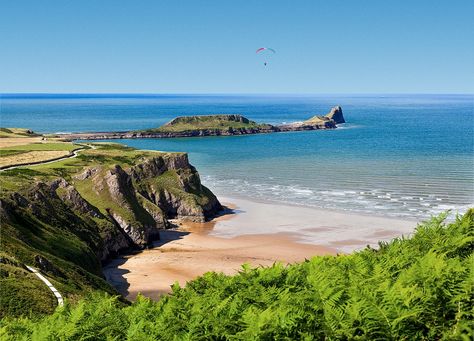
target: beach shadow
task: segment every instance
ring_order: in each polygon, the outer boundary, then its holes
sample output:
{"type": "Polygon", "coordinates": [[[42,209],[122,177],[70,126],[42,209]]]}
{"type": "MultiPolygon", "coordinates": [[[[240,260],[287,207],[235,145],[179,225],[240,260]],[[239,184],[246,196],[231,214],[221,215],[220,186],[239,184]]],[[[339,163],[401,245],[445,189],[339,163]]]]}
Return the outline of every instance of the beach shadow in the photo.
{"type": "Polygon", "coordinates": [[[189,234],[190,234],[190,232],[173,229],[169,229],[165,230],[160,230],[159,233],[159,238],[161,239],[152,242],[151,248],[159,247],[164,245],[172,241],[181,239],[185,236],[189,234]]]}
{"type": "Polygon", "coordinates": [[[103,267],[103,273],[105,277],[107,282],[113,286],[119,293],[125,297],[127,297],[129,293],[128,289],[129,289],[130,285],[124,276],[131,271],[124,269],[120,269],[119,266],[123,265],[127,261],[127,257],[121,256],[118,258],[112,259],[107,265],[103,267]]]}

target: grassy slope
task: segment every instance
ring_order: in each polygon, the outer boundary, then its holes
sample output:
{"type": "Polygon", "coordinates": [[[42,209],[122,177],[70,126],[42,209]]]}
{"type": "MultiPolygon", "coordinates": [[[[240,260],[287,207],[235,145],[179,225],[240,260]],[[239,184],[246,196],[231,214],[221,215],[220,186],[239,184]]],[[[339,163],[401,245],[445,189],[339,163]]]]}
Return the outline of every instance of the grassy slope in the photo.
{"type": "MultiPolygon", "coordinates": [[[[97,167],[102,173],[118,164],[125,169],[148,158],[163,155],[163,153],[139,151],[117,144],[96,144],[97,148],[81,151],[79,157],[32,167],[22,167],[2,172],[0,178],[0,199],[10,201],[11,194],[18,193],[29,199],[40,191],[33,184],[40,182],[47,183],[61,176],[76,188],[83,198],[98,209],[105,216],[98,218],[84,215],[71,209],[58,198],[53,199],[45,189],[46,200],[42,202],[34,201],[38,206],[39,214],[33,214],[30,207],[16,207],[13,216],[3,221],[0,242],[4,257],[0,261],[0,303],[0,315],[33,314],[51,312],[55,302],[45,286],[39,281],[29,281],[30,277],[21,266],[21,264],[35,265],[35,256],[46,257],[59,271],[59,275],[52,273],[46,274],[60,292],[73,301],[91,290],[99,289],[110,293],[115,292],[102,278],[100,264],[96,257],[96,250],[101,248],[101,235],[115,231],[113,224],[105,218],[107,214],[106,208],[110,208],[134,224],[149,223],[150,216],[135,199],[130,210],[110,197],[108,190],[95,192],[89,179],[79,180],[74,177],[86,167],[97,167]],[[30,289],[36,294],[32,295],[27,294],[30,289]],[[7,262],[7,258],[13,261],[7,262]]],[[[173,170],[162,177],[154,178],[157,186],[167,186],[169,190],[179,192],[185,198],[200,197],[171,187],[176,186],[176,182],[167,183],[167,176],[176,176],[173,170]]]]}
{"type": "Polygon", "coordinates": [[[47,142],[45,143],[32,143],[24,145],[16,146],[1,148],[0,151],[0,155],[3,155],[4,151],[63,151],[61,150],[69,151],[73,151],[81,146],[72,143],[64,142],[53,142],[51,143],[47,142]]]}
{"type": "Polygon", "coordinates": [[[26,137],[41,136],[39,135],[34,133],[27,129],[23,128],[5,128],[1,127],[0,130],[0,138],[15,137],[26,137]]]}
{"type": "Polygon", "coordinates": [[[277,264],[272,267],[251,269],[246,267],[236,276],[208,273],[181,288],[175,284],[173,294],[155,303],[142,297],[130,306],[125,306],[110,296],[94,295],[76,305],[68,304],[50,316],[38,320],[20,319],[6,319],[1,322],[0,337],[6,341],[32,337],[40,339],[77,339],[91,334],[97,339],[160,340],[190,339],[251,340],[337,339],[346,340],[471,340],[473,336],[474,300],[474,212],[472,208],[466,215],[450,225],[445,225],[441,216],[419,226],[412,238],[398,238],[389,243],[382,243],[379,250],[368,249],[348,255],[317,257],[302,263],[285,267],[277,264]]]}
{"type": "Polygon", "coordinates": [[[269,126],[266,124],[259,124],[253,121],[248,121],[248,123],[229,120],[224,117],[227,115],[210,115],[208,116],[200,116],[180,117],[176,123],[171,124],[167,124],[155,129],[145,130],[148,132],[182,132],[200,130],[222,130],[250,128],[265,128],[269,126]]]}

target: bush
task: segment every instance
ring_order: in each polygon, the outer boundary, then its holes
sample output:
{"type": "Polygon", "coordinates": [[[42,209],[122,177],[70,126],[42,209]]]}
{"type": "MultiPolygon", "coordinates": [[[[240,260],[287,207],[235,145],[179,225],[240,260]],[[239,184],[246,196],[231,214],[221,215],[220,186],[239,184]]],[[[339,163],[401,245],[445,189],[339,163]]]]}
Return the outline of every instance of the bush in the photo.
{"type": "Polygon", "coordinates": [[[206,339],[225,340],[280,339],[383,340],[397,339],[413,340],[471,340],[473,336],[474,302],[474,209],[447,226],[442,215],[418,226],[412,238],[399,238],[387,243],[381,243],[378,250],[370,248],[348,255],[316,257],[302,263],[286,266],[277,263],[271,267],[252,269],[245,265],[239,274],[232,276],[210,272],[189,283],[183,289],[175,283],[172,294],[155,302],[140,296],[131,306],[126,306],[115,297],[97,293],[74,306],[68,305],[57,309],[54,314],[41,319],[4,319],[1,323],[0,337],[4,340],[33,339],[55,339],[202,340],[206,339]]]}

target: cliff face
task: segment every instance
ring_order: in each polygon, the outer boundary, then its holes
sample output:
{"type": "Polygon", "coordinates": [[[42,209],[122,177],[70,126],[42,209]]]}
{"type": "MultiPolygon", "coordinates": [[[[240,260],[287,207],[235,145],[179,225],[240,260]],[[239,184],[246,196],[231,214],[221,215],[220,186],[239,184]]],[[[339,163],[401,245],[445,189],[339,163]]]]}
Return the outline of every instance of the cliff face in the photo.
{"type": "MultiPolygon", "coordinates": [[[[52,170],[48,168],[32,171],[28,169],[5,171],[2,175],[2,191],[0,197],[0,214],[2,230],[0,264],[2,268],[2,255],[11,257],[20,263],[38,267],[55,281],[55,286],[66,296],[79,294],[92,288],[113,291],[102,277],[101,262],[123,251],[143,248],[159,237],[159,230],[169,227],[168,219],[175,218],[203,222],[223,208],[212,192],[201,184],[199,174],[189,162],[186,154],[172,153],[148,153],[144,155],[128,149],[121,150],[103,151],[99,149],[84,155],[82,160],[70,160],[71,168],[62,167],[52,170]],[[122,163],[115,162],[125,156],[130,159],[122,163]]],[[[13,270],[9,264],[8,278],[24,270],[13,270]]],[[[15,281],[21,284],[21,278],[15,281]]]]}
{"type": "MultiPolygon", "coordinates": [[[[152,241],[159,238],[159,230],[169,227],[168,219],[173,218],[203,222],[214,215],[222,208],[216,197],[206,188],[202,186],[196,169],[190,165],[186,154],[168,154],[163,156],[151,157],[125,170],[118,164],[106,167],[102,166],[87,167],[81,172],[73,176],[70,182],[61,177],[48,181],[38,181],[26,191],[23,187],[21,191],[11,193],[2,199],[9,212],[20,211],[25,208],[37,219],[47,224],[62,223],[65,216],[70,224],[76,219],[85,219],[90,221],[101,220],[103,227],[96,227],[100,235],[100,245],[92,245],[101,261],[125,248],[144,248],[152,241]],[[57,210],[58,206],[63,206],[63,210],[57,210]]],[[[3,223],[9,223],[7,218],[3,223]]]]}
{"type": "Polygon", "coordinates": [[[342,108],[339,106],[335,106],[337,107],[333,107],[330,112],[325,116],[330,119],[331,119],[337,124],[345,123],[346,122],[343,115],[342,108]]]}
{"type": "Polygon", "coordinates": [[[336,106],[331,109],[329,113],[323,116],[319,115],[314,116],[307,120],[301,122],[297,122],[285,125],[279,126],[282,131],[296,131],[307,130],[330,129],[337,128],[336,124],[345,123],[344,116],[343,118],[342,110],[340,106],[336,106]]]}

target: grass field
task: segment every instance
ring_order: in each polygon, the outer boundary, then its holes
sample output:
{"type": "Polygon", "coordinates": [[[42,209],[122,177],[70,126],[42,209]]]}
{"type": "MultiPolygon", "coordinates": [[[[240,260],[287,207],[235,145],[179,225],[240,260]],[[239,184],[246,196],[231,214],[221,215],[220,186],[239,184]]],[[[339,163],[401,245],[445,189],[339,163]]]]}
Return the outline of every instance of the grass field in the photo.
{"type": "Polygon", "coordinates": [[[0,168],[17,165],[34,163],[52,160],[70,155],[71,152],[82,146],[69,142],[64,142],[53,139],[47,139],[26,129],[12,128],[0,128],[0,168]]]}

